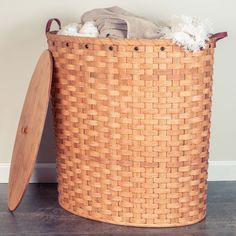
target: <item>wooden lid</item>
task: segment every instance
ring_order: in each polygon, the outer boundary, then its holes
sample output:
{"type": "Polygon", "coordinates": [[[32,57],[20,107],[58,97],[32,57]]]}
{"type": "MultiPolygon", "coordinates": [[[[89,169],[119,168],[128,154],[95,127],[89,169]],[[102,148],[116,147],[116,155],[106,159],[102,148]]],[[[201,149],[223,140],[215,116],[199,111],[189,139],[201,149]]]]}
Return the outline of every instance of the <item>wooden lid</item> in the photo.
{"type": "Polygon", "coordinates": [[[8,188],[8,206],[11,211],[15,210],[19,204],[23,196],[30,179],[34,166],[38,152],[44,126],[48,105],[50,93],[53,67],[52,58],[50,51],[46,50],[41,55],[35,69],[25,99],[23,108],[18,126],[12,158],[10,172],[8,188]]]}

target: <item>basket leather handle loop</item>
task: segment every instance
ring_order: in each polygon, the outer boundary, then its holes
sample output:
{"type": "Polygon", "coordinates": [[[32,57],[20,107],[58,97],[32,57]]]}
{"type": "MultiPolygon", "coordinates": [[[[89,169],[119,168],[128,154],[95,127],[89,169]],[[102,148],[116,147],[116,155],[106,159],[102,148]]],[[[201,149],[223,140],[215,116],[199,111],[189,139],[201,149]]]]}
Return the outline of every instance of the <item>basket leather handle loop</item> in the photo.
{"type": "Polygon", "coordinates": [[[224,38],[228,36],[227,32],[221,32],[214,34],[210,37],[215,40],[216,43],[217,41],[224,38]]]}
{"type": "Polygon", "coordinates": [[[57,18],[52,18],[50,19],[49,19],[46,25],[45,31],[46,35],[50,30],[53,20],[54,21],[58,24],[60,30],[61,28],[61,23],[59,19],[57,18]]]}

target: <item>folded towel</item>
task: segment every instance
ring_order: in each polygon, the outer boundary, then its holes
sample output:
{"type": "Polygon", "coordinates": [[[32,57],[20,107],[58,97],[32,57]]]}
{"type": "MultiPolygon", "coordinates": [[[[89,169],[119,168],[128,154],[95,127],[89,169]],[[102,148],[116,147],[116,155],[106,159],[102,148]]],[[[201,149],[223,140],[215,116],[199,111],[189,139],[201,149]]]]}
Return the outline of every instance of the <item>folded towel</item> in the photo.
{"type": "Polygon", "coordinates": [[[83,25],[79,23],[72,23],[67,25],[60,30],[57,34],[60,35],[76,36],[85,37],[98,37],[99,33],[94,21],[89,21],[83,24],[83,25]]]}
{"type": "Polygon", "coordinates": [[[202,20],[194,17],[184,16],[174,16],[169,26],[157,25],[142,17],[137,16],[116,6],[114,7],[99,9],[94,9],[83,14],[81,18],[82,23],[72,23],[62,28],[58,33],[60,35],[70,35],[84,37],[102,37],[125,38],[160,38],[173,39],[171,40],[188,50],[194,51],[198,51],[202,48],[206,48],[206,43],[212,34],[212,23],[208,20],[202,20]]]}
{"type": "Polygon", "coordinates": [[[159,26],[148,20],[142,17],[137,16],[116,6],[108,8],[100,9],[95,9],[87,12],[82,15],[81,19],[82,23],[89,21],[94,21],[99,31],[99,37],[104,37],[127,38],[160,38],[159,30],[159,26]]]}
{"type": "Polygon", "coordinates": [[[83,24],[83,25],[79,31],[80,36],[85,37],[98,37],[99,33],[99,32],[96,26],[94,21],[87,21],[87,22],[83,24]]]}
{"type": "Polygon", "coordinates": [[[75,36],[79,34],[78,33],[82,26],[82,24],[75,23],[71,23],[65,26],[60,30],[56,33],[59,35],[75,36]]]}
{"type": "Polygon", "coordinates": [[[169,27],[163,27],[160,32],[161,33],[163,38],[165,38],[172,39],[174,42],[188,50],[193,51],[198,51],[202,48],[205,48],[206,44],[206,41],[208,41],[210,36],[212,35],[213,31],[212,23],[207,19],[203,20],[194,17],[184,16],[173,16],[169,27]]]}

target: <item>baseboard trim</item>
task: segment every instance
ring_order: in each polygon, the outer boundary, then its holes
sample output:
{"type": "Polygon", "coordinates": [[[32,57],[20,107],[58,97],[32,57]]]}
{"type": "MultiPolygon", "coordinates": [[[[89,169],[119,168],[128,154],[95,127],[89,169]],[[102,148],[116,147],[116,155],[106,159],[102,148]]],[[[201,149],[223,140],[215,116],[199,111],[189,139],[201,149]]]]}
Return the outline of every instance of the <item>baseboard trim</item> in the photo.
{"type": "Polygon", "coordinates": [[[236,181],[236,161],[209,161],[208,180],[209,181],[236,181]]]}
{"type": "MultiPolygon", "coordinates": [[[[209,161],[209,174],[208,181],[236,181],[236,161],[209,161]]],[[[37,163],[36,165],[30,181],[32,183],[55,183],[56,181],[56,170],[55,163],[37,163]]],[[[0,183],[8,183],[8,179],[10,167],[10,163],[0,163],[0,183]]]]}
{"type": "MultiPolygon", "coordinates": [[[[30,178],[30,183],[55,183],[56,181],[56,168],[55,163],[37,163],[35,166],[31,179],[30,178]]],[[[0,163],[0,183],[8,183],[9,174],[10,168],[10,163],[0,163]]]]}

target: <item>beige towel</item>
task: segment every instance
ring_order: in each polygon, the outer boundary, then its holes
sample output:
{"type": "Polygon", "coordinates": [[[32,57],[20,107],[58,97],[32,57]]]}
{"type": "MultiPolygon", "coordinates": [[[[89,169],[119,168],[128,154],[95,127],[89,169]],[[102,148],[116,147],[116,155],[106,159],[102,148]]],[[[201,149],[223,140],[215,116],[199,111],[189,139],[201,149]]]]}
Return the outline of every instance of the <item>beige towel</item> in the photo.
{"type": "Polygon", "coordinates": [[[99,37],[103,37],[126,38],[160,38],[159,28],[157,25],[142,17],[137,16],[116,6],[108,8],[100,9],[95,9],[87,12],[82,15],[81,19],[82,23],[89,21],[95,21],[97,27],[99,31],[99,37]]]}

